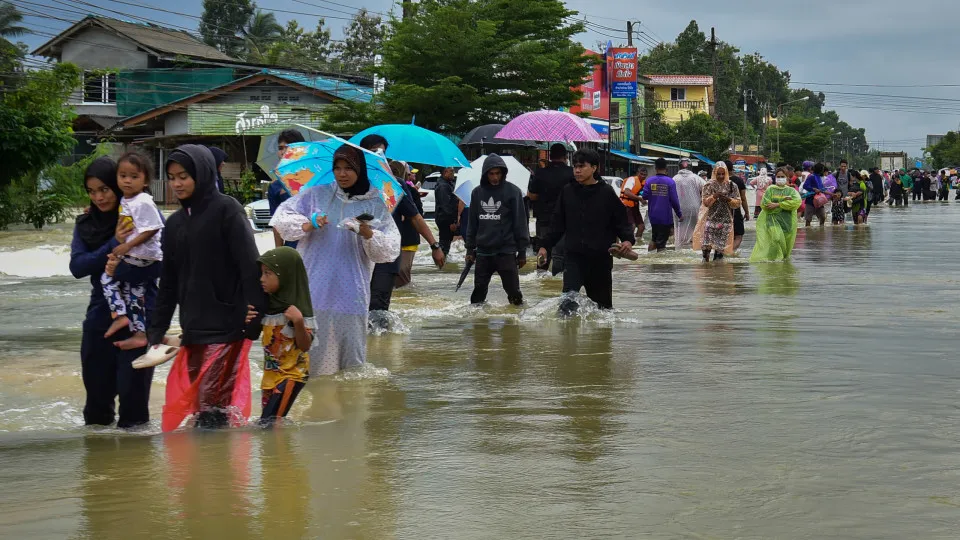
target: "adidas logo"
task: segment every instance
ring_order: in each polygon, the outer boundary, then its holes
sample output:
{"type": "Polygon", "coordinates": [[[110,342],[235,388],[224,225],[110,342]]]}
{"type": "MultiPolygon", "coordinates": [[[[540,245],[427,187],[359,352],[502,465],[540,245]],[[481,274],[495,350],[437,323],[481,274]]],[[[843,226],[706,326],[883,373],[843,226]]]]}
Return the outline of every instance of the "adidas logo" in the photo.
{"type": "Polygon", "coordinates": [[[497,213],[501,207],[501,202],[495,201],[492,196],[488,201],[481,201],[481,206],[485,213],[479,216],[479,220],[494,220],[499,221],[502,217],[497,213]]]}

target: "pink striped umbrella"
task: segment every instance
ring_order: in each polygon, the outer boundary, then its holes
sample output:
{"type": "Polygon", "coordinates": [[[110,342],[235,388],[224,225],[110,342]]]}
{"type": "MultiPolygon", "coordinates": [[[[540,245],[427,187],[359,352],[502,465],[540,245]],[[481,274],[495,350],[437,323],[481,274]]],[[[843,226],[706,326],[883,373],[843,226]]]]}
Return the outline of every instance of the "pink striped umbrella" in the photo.
{"type": "Polygon", "coordinates": [[[513,119],[496,134],[496,138],[544,141],[587,142],[604,142],[602,138],[593,127],[580,117],[570,113],[554,110],[542,110],[523,114],[513,119]]]}

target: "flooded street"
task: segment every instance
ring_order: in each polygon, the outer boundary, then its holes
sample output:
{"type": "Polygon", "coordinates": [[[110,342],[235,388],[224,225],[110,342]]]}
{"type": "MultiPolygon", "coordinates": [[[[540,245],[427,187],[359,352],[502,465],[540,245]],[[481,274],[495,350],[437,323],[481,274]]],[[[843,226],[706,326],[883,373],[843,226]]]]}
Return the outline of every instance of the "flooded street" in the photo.
{"type": "MultiPolygon", "coordinates": [[[[639,262],[615,264],[613,314],[590,311],[570,321],[556,317],[561,279],[539,278],[527,268],[520,279],[527,306],[511,307],[495,278],[487,307],[469,307],[471,281],[454,294],[463,251],[441,272],[431,268],[425,248],[418,255],[412,288],[394,293],[394,307],[403,327],[368,339],[370,367],[361,373],[308,382],[283,429],[160,434],[159,419],[168,364],[158,369],[151,399],[152,423],[139,434],[83,427],[79,343],[90,283],[67,275],[69,229],[48,232],[39,240],[24,233],[0,232],[0,480],[0,538],[323,538],[327,539],[474,538],[956,538],[960,522],[960,370],[957,365],[960,311],[960,205],[950,202],[875,209],[868,225],[801,229],[792,263],[747,264],[754,231],[748,230],[741,257],[704,265],[697,252],[642,255],[639,262]]],[[[259,415],[259,391],[254,391],[254,413],[259,415]]]]}

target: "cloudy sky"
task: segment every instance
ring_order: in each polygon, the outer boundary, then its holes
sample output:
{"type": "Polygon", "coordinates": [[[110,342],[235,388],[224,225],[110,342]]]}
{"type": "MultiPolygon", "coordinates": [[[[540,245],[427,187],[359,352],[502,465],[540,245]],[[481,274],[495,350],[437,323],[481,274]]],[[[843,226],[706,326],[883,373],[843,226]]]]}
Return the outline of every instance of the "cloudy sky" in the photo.
{"type": "MultiPolygon", "coordinates": [[[[598,27],[624,28],[626,19],[643,22],[644,41],[671,41],[694,18],[705,33],[716,26],[718,38],[738,46],[744,52],[757,52],[792,75],[792,80],[827,95],[827,108],[834,108],[847,123],[866,129],[871,146],[887,150],[904,150],[918,155],[926,135],[960,128],[960,73],[954,67],[951,41],[960,15],[960,2],[937,0],[805,0],[732,0],[724,3],[713,0],[686,0],[682,8],[656,9],[659,4],[622,0],[567,0],[567,5],[591,21],[591,31],[579,37],[586,46],[593,47],[598,41],[623,40],[626,34],[598,27]]],[[[33,47],[90,11],[128,19],[137,17],[195,30],[201,10],[200,0],[103,0],[98,2],[74,0],[12,0],[29,15],[25,23],[39,34],[24,39],[33,47]]],[[[338,39],[351,14],[361,7],[387,15],[394,8],[394,0],[258,0],[260,8],[276,11],[281,22],[295,17],[305,27],[314,28],[318,15],[324,16],[338,39]]]]}

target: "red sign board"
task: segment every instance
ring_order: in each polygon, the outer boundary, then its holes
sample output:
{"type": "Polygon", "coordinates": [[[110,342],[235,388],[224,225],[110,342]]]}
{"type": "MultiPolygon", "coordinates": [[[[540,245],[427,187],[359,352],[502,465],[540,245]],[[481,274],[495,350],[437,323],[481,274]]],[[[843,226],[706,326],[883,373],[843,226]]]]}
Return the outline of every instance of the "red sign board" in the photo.
{"type": "Polygon", "coordinates": [[[615,47],[608,50],[607,55],[610,77],[610,82],[637,82],[637,66],[638,58],[637,49],[633,47],[615,47]]]}
{"type": "Polygon", "coordinates": [[[613,97],[622,97],[635,98],[637,93],[638,50],[633,47],[612,47],[607,50],[607,62],[609,86],[613,97]]]}

